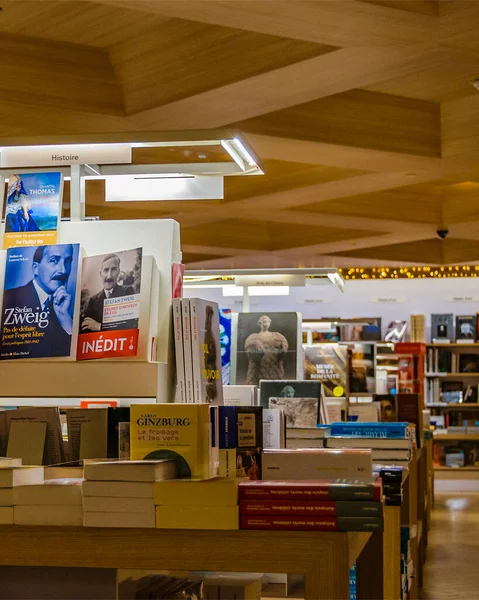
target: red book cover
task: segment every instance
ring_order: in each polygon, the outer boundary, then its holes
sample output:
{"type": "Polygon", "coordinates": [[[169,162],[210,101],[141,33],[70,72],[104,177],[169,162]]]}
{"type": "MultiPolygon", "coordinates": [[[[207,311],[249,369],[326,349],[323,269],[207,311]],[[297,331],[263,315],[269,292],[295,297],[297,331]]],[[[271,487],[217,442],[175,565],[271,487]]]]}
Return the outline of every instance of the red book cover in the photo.
{"type": "Polygon", "coordinates": [[[241,529],[270,530],[287,530],[306,531],[310,530],[319,531],[382,531],[384,526],[382,518],[366,517],[328,517],[312,516],[308,517],[281,515],[241,515],[241,529]]]}
{"type": "Polygon", "coordinates": [[[344,480],[290,481],[256,481],[240,482],[239,487],[239,500],[280,500],[295,500],[304,501],[351,500],[382,501],[382,483],[379,478],[373,483],[367,483],[344,480]]]}
{"type": "Polygon", "coordinates": [[[382,503],[373,501],[323,501],[269,500],[242,500],[240,503],[240,513],[246,515],[279,515],[294,516],[298,515],[303,516],[349,516],[353,517],[368,516],[382,517],[383,513],[383,507],[382,503]]]}

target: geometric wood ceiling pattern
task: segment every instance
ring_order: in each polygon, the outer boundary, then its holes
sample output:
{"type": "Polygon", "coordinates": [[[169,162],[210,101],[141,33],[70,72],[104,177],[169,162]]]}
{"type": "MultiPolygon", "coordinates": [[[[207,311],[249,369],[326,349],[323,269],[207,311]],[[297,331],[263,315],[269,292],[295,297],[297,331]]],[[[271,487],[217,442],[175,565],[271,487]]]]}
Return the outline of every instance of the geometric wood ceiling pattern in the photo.
{"type": "Polygon", "coordinates": [[[87,193],[87,214],[108,218],[174,217],[181,223],[184,260],[190,267],[308,266],[403,263],[442,264],[479,262],[479,93],[470,84],[479,74],[479,2],[420,0],[261,0],[238,2],[226,0],[3,0],[0,21],[0,137],[12,143],[27,135],[40,143],[75,135],[103,134],[106,140],[115,133],[225,128],[240,132],[263,161],[265,176],[225,179],[225,200],[206,202],[152,202],[106,206],[101,182],[90,182],[87,193]],[[435,238],[438,226],[450,229],[445,242],[435,238]]]}

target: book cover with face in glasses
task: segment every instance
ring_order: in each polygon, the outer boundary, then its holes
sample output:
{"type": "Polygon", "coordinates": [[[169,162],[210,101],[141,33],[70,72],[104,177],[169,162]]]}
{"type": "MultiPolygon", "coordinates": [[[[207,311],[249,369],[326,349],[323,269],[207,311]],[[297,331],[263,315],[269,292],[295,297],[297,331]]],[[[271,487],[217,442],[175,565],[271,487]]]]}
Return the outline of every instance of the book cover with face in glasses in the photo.
{"type": "Polygon", "coordinates": [[[55,244],[57,240],[58,225],[60,221],[63,190],[63,175],[59,172],[46,172],[40,173],[13,174],[9,176],[6,204],[5,223],[5,231],[3,243],[4,250],[10,247],[55,244]]]}
{"type": "Polygon", "coordinates": [[[138,350],[142,261],[142,248],[131,249],[95,256],[85,257],[82,262],[82,282],[80,316],[77,355],[78,360],[132,356],[137,356],[138,350]]]}
{"type": "Polygon", "coordinates": [[[54,245],[19,248],[11,248],[7,250],[3,303],[1,317],[0,359],[36,358],[47,357],[65,357],[70,356],[74,326],[74,314],[80,245],[76,244],[58,244],[54,245]]]}

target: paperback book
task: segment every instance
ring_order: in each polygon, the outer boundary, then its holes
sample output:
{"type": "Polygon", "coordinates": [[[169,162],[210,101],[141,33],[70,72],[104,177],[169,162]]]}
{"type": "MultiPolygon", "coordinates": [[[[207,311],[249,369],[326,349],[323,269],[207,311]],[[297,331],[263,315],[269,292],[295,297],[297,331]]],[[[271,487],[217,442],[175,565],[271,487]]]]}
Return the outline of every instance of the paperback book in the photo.
{"type": "Polygon", "coordinates": [[[259,384],[259,404],[264,408],[269,408],[269,402],[270,398],[284,398],[288,399],[297,398],[314,398],[321,399],[321,383],[317,381],[277,380],[261,380],[259,384]]]}
{"type": "Polygon", "coordinates": [[[254,480],[261,479],[261,461],[263,445],[263,407],[228,406],[218,406],[219,437],[220,475],[226,477],[234,476],[254,480]]]}
{"type": "Polygon", "coordinates": [[[385,341],[387,342],[396,343],[405,341],[407,329],[407,321],[395,320],[396,321],[391,321],[388,325],[387,331],[385,335],[385,341]]]}
{"type": "Polygon", "coordinates": [[[304,347],[304,379],[309,380],[317,381],[322,384],[323,390],[326,397],[345,397],[348,393],[348,355],[347,348],[338,344],[318,344],[304,347]]]}
{"type": "Polygon", "coordinates": [[[271,514],[288,516],[295,515],[330,516],[348,516],[357,517],[364,516],[383,517],[382,503],[373,501],[317,501],[313,500],[309,501],[301,500],[242,500],[240,504],[240,513],[246,515],[267,515],[271,514]]]}
{"type": "Polygon", "coordinates": [[[238,384],[259,385],[260,380],[297,379],[301,377],[301,314],[293,312],[273,312],[271,313],[238,313],[233,324],[232,383],[238,384]]]}
{"type": "Polygon", "coordinates": [[[468,316],[456,316],[456,343],[473,343],[477,341],[477,315],[470,315],[468,316]]]}
{"type": "Polygon", "coordinates": [[[80,319],[77,355],[78,360],[132,356],[136,356],[138,351],[142,258],[142,248],[128,250],[83,258],[80,319]]]}
{"type": "Polygon", "coordinates": [[[287,428],[311,428],[316,426],[319,421],[319,399],[315,398],[283,398],[285,397],[275,398],[269,398],[269,409],[275,408],[282,409],[286,417],[286,424],[287,428]]]}
{"type": "Polygon", "coordinates": [[[63,191],[63,178],[61,172],[46,172],[42,173],[10,174],[7,195],[5,221],[5,231],[3,243],[3,249],[22,246],[49,245],[56,243],[58,226],[60,217],[63,191]]]}
{"type": "Polygon", "coordinates": [[[79,253],[79,244],[58,244],[58,245],[18,248],[8,248],[7,254],[1,324],[0,357],[3,360],[24,358],[69,357],[71,353],[79,253]]]}
{"type": "Polygon", "coordinates": [[[324,501],[359,500],[380,502],[382,495],[382,485],[379,479],[368,483],[360,482],[355,479],[347,479],[339,478],[310,481],[286,480],[240,482],[239,487],[239,500],[284,500],[307,501],[324,501]]]}
{"type": "Polygon", "coordinates": [[[299,530],[306,531],[310,530],[321,531],[365,531],[378,532],[383,531],[384,527],[383,519],[376,517],[346,517],[298,516],[296,515],[290,516],[282,515],[241,515],[241,529],[248,529],[273,530],[299,530]]]}
{"type": "Polygon", "coordinates": [[[454,318],[453,314],[431,314],[431,338],[433,343],[451,343],[454,339],[454,318]]]}

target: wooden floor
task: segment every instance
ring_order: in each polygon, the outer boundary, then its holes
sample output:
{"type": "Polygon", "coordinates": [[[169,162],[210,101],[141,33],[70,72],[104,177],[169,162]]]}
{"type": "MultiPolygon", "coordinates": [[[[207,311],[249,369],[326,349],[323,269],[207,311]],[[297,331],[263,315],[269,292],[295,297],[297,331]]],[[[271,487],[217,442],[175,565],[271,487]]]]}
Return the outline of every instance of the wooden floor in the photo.
{"type": "Polygon", "coordinates": [[[424,576],[424,585],[421,598],[432,600],[466,600],[479,599],[479,493],[444,493],[436,495],[436,502],[430,534],[424,576]]]}

